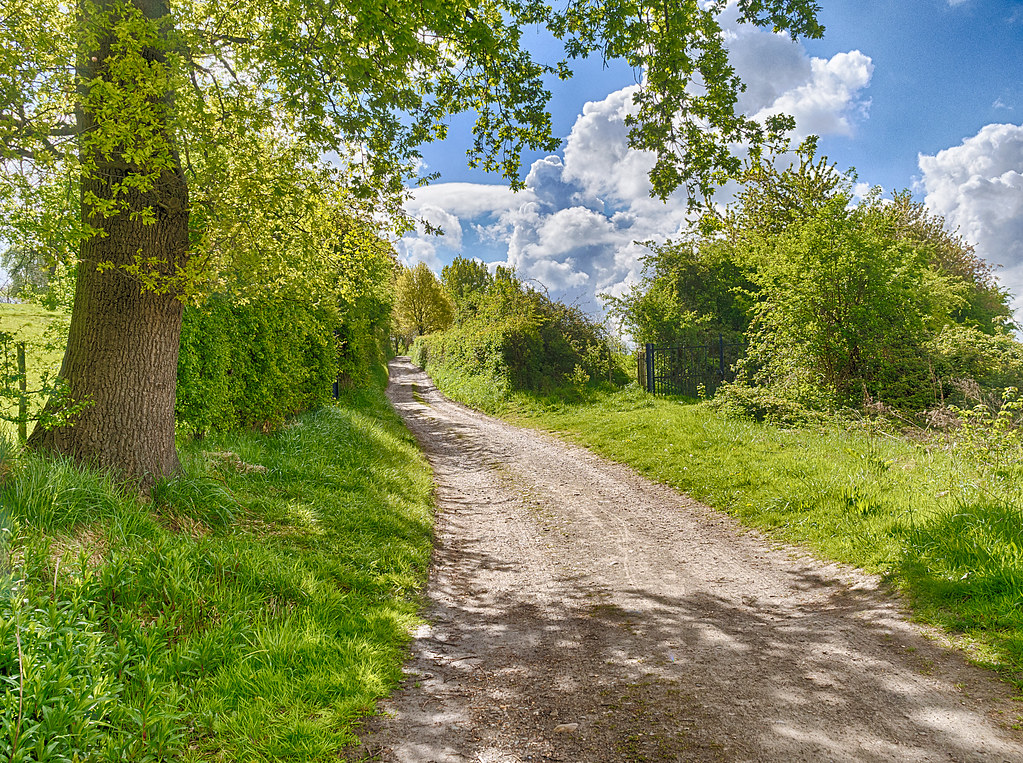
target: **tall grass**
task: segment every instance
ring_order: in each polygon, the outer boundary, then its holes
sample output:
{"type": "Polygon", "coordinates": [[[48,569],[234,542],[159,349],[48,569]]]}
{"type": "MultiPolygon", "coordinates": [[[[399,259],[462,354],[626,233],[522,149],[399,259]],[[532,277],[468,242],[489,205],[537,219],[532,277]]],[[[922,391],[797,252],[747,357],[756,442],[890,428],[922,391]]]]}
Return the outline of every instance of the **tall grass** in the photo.
{"type": "Polygon", "coordinates": [[[352,392],[339,405],[306,415],[274,435],[243,432],[182,445],[183,475],[156,487],[153,503],[145,503],[110,478],[63,461],[29,455],[7,460],[0,501],[7,513],[7,588],[0,587],[0,693],[4,703],[0,732],[0,760],[336,760],[341,747],[354,741],[353,727],[396,682],[431,550],[431,475],[414,444],[379,390],[352,392]]]}
{"type": "Polygon", "coordinates": [[[813,550],[821,556],[879,573],[905,593],[921,618],[959,635],[976,660],[992,667],[1023,688],[1023,449],[1001,454],[995,463],[967,437],[913,441],[864,422],[829,419],[812,428],[790,428],[727,417],[707,404],[653,397],[633,386],[621,390],[593,389],[564,396],[515,393],[498,400],[491,394],[465,395],[462,390],[478,381],[464,376],[451,384],[451,370],[436,379],[442,390],[470,405],[484,400],[485,408],[523,424],[556,432],[739,518],[742,522],[813,550]]]}

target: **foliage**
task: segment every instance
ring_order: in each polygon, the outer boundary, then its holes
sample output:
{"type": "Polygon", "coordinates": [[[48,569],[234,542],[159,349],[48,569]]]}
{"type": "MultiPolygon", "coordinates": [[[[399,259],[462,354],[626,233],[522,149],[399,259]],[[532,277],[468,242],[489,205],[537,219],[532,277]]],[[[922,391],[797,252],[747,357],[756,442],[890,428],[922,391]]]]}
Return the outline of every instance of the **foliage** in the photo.
{"type": "Polygon", "coordinates": [[[820,422],[822,418],[820,412],[799,402],[789,395],[782,394],[770,387],[749,385],[741,382],[726,383],[719,387],[709,404],[713,408],[728,418],[793,426],[807,426],[820,422]]]}
{"type": "Polygon", "coordinates": [[[971,326],[960,324],[948,324],[929,340],[926,348],[933,370],[933,383],[935,387],[935,397],[942,403],[954,403],[962,405],[990,398],[997,404],[1000,393],[1007,388],[1018,386],[1023,378],[1023,346],[1010,335],[999,332],[991,334],[971,326]]]}
{"type": "Polygon", "coordinates": [[[892,217],[899,239],[907,241],[924,251],[932,268],[950,280],[957,295],[957,301],[951,308],[950,314],[955,325],[970,327],[990,335],[1004,335],[1005,329],[1014,328],[1007,293],[997,284],[991,265],[978,257],[973,246],[957,233],[948,229],[943,218],[929,212],[922,203],[913,201],[908,191],[894,194],[886,210],[892,217]]]}
{"type": "Polygon", "coordinates": [[[1006,294],[995,284],[990,269],[961,237],[947,230],[943,219],[929,213],[904,192],[884,201],[876,190],[857,200],[853,194],[853,177],[841,174],[825,157],[817,157],[815,140],[798,147],[795,162],[785,167],[755,156],[748,165],[736,203],[716,217],[707,216],[690,238],[652,247],[643,283],[613,305],[637,341],[687,345],[706,340],[706,334],[746,334],[748,350],[740,365],[740,385],[729,389],[729,410],[796,420],[804,411],[881,405],[916,411],[964,399],[962,391],[975,383],[997,396],[999,388],[1023,383],[1023,348],[1007,334],[1010,313],[1006,294]]]}
{"type": "Polygon", "coordinates": [[[722,337],[729,343],[740,340],[750,321],[749,295],[752,286],[733,249],[714,239],[685,239],[652,246],[643,279],[623,297],[606,296],[609,312],[618,317],[636,342],[663,345],[689,345],[704,344],[722,337]]]}
{"type": "Polygon", "coordinates": [[[336,314],[305,303],[270,297],[235,306],[223,299],[213,299],[203,308],[189,308],[185,315],[179,361],[176,419],[200,436],[212,431],[225,431],[238,427],[273,429],[281,425],[287,416],[324,405],[330,398],[332,387],[337,378],[337,348],[333,330],[339,325],[336,314]]]}
{"type": "Polygon", "coordinates": [[[476,312],[479,300],[485,293],[494,280],[487,267],[482,261],[475,259],[471,260],[460,256],[442,268],[441,281],[454,301],[457,310],[456,321],[476,312]]]}
{"type": "Polygon", "coordinates": [[[158,513],[104,474],[85,470],[64,459],[44,460],[31,453],[6,461],[0,501],[8,514],[0,548],[9,548],[11,565],[0,565],[0,724],[0,756],[5,760],[336,760],[341,748],[353,741],[357,719],[398,682],[410,626],[415,622],[416,594],[425,579],[430,552],[431,482],[429,470],[380,390],[344,393],[343,405],[304,416],[274,435],[247,432],[215,437],[184,447],[185,473],[153,490],[158,513]]]}
{"type": "Polygon", "coordinates": [[[865,204],[850,209],[848,196],[839,194],[751,254],[756,266],[752,277],[759,289],[760,301],[755,305],[749,357],[759,368],[754,377],[763,383],[792,391],[800,399],[821,388],[830,391],[840,405],[873,399],[901,406],[920,408],[929,403],[926,365],[920,345],[929,325],[943,325],[947,320],[948,284],[929,269],[922,253],[894,237],[882,206],[865,204]]]}
{"type": "MultiPolygon", "coordinates": [[[[0,61],[0,126],[5,194],[4,238],[22,251],[47,251],[49,261],[71,262],[80,241],[94,232],[93,224],[76,218],[78,184],[97,178],[101,162],[122,156],[134,172],[110,185],[111,195],[86,190],[86,207],[108,217],[123,209],[132,190],[146,190],[166,172],[184,171],[194,215],[189,272],[167,277],[201,282],[206,257],[220,254],[228,242],[282,264],[284,255],[259,245],[261,227],[285,221],[306,196],[304,185],[313,176],[351,188],[360,199],[376,195],[396,211],[403,179],[415,171],[422,142],[446,135],[446,115],[471,109],[477,114],[470,163],[516,179],[522,148],[554,149],[543,76],[570,76],[569,59],[591,55],[623,60],[647,73],[636,97],[637,113],[630,118],[632,144],[659,156],[650,178],[661,197],[683,184],[701,198],[738,167],[728,144],[771,142],[791,120],[773,116],[764,126],[733,112],[741,85],[728,63],[716,7],[598,2],[556,9],[542,2],[422,6],[361,4],[342,11],[311,0],[269,9],[249,3],[222,8],[194,1],[176,4],[173,14],[138,3],[94,3],[77,9],[47,0],[20,0],[11,7],[0,30],[5,55],[0,61]],[[566,59],[548,65],[536,62],[521,44],[523,28],[542,24],[565,45],[566,59]],[[336,171],[318,159],[329,152],[340,158],[336,171]],[[46,31],[38,29],[38,18],[48,19],[46,31]]],[[[800,35],[821,36],[814,3],[740,3],[740,21],[800,35]]],[[[144,254],[136,275],[144,278],[161,269],[144,254]]]]}
{"type": "Polygon", "coordinates": [[[509,271],[499,271],[486,290],[474,296],[475,313],[460,313],[460,322],[449,330],[418,339],[413,346],[413,360],[432,372],[438,367],[457,368],[462,373],[483,378],[497,390],[531,389],[546,390],[591,377],[607,377],[609,362],[608,341],[603,329],[577,308],[552,300],[545,294],[522,283],[509,271]]]}
{"type": "Polygon", "coordinates": [[[396,273],[393,315],[393,323],[394,333],[403,340],[406,347],[417,337],[447,328],[453,322],[454,306],[451,298],[425,263],[420,262],[412,269],[400,267],[396,273]]]}

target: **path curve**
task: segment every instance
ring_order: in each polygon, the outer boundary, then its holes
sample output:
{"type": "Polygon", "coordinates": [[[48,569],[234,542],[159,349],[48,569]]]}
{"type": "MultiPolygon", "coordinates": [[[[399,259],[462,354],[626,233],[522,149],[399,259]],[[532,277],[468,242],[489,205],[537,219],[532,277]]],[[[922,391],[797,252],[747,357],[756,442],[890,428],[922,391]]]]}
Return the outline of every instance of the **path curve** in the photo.
{"type": "Polygon", "coordinates": [[[586,451],[544,434],[516,427],[449,402],[407,358],[391,363],[390,399],[421,444],[435,472],[438,511],[437,536],[424,626],[417,632],[403,688],[384,704],[385,715],[370,720],[361,746],[348,759],[432,763],[478,763],[646,761],[1023,761],[1023,735],[1018,729],[1022,709],[1002,682],[935,642],[934,635],[911,623],[871,576],[837,565],[825,564],[742,528],[730,518],[586,451]]]}

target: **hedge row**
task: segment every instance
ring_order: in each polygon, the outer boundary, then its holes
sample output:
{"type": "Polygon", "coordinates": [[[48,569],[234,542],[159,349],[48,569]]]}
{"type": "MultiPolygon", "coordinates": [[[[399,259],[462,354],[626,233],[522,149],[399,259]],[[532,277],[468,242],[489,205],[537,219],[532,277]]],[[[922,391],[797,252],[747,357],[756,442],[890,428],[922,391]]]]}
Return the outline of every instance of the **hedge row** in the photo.
{"type": "Polygon", "coordinates": [[[451,329],[416,338],[411,351],[412,359],[419,367],[442,366],[459,369],[459,373],[482,377],[501,390],[528,390],[546,392],[565,385],[582,383],[592,375],[606,374],[608,347],[602,328],[577,309],[551,300],[545,296],[517,285],[497,285],[481,296],[477,314],[465,317],[451,329]]]}
{"type": "Polygon", "coordinates": [[[214,298],[201,308],[186,307],[182,328],[176,407],[177,420],[197,435],[243,427],[268,430],[277,427],[289,416],[324,404],[331,398],[333,383],[337,381],[344,340],[347,333],[335,313],[325,308],[280,297],[269,297],[236,305],[224,298],[214,298]]]}

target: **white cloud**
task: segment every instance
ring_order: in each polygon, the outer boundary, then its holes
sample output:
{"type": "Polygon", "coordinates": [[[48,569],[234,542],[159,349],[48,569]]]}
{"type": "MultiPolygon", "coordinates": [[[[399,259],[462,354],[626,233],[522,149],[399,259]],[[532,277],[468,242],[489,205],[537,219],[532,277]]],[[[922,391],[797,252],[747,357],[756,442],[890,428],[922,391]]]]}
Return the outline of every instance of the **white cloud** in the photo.
{"type": "Polygon", "coordinates": [[[521,204],[524,196],[529,196],[524,192],[516,193],[505,185],[482,184],[461,182],[452,182],[433,185],[415,189],[410,200],[405,205],[408,212],[415,216],[423,206],[433,206],[442,208],[460,218],[474,218],[487,213],[493,213],[512,208],[521,204]]]}
{"type": "MultiPolygon", "coordinates": [[[[454,250],[462,249],[462,229],[459,217],[437,206],[427,204],[419,207],[418,214],[420,219],[433,228],[441,231],[439,235],[443,240],[444,245],[454,250]]],[[[425,226],[421,226],[425,232],[425,226]]]]}
{"type": "Polygon", "coordinates": [[[858,93],[869,84],[874,68],[870,58],[857,50],[838,54],[829,59],[814,58],[810,60],[811,76],[809,81],[782,94],[769,105],[759,110],[754,116],[759,120],[771,115],[785,112],[796,119],[796,132],[799,136],[832,134],[851,135],[853,131],[852,115],[865,115],[869,107],[869,101],[858,97],[858,93]]]}
{"type": "Polygon", "coordinates": [[[922,184],[926,192],[925,203],[933,211],[944,216],[949,224],[959,229],[963,236],[977,247],[977,253],[985,259],[1004,268],[999,273],[1000,280],[1016,297],[1017,320],[1022,319],[1023,301],[1023,125],[989,124],[959,145],[943,150],[932,156],[920,155],[918,161],[922,174],[922,184]]]}
{"type": "Polygon", "coordinates": [[[399,260],[408,267],[412,267],[421,262],[426,263],[429,268],[436,273],[440,273],[443,266],[443,262],[437,252],[436,244],[432,241],[422,237],[409,235],[398,240],[395,245],[399,260]]]}

